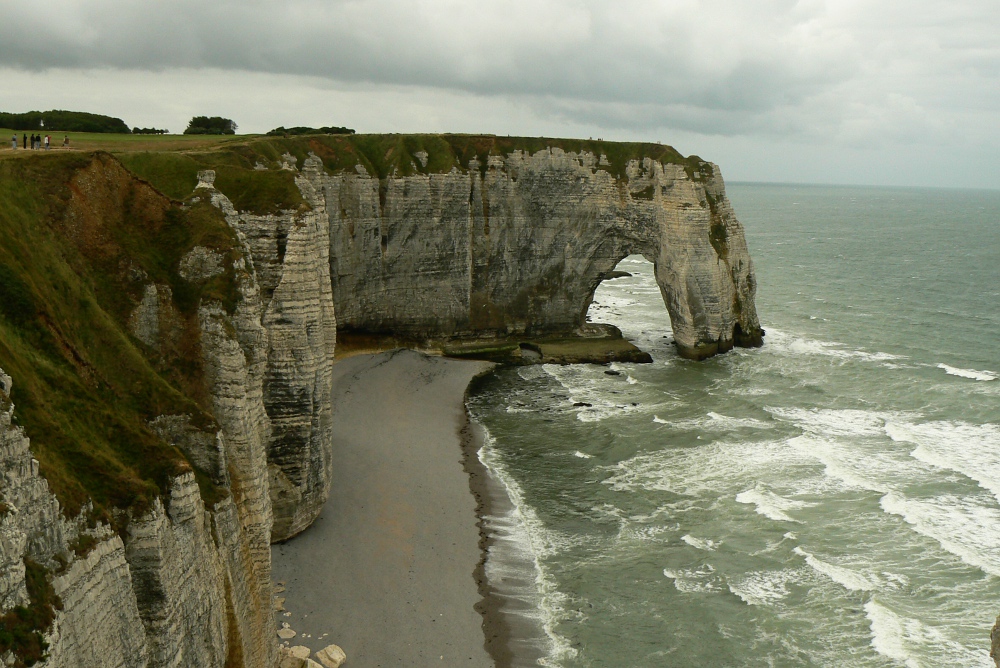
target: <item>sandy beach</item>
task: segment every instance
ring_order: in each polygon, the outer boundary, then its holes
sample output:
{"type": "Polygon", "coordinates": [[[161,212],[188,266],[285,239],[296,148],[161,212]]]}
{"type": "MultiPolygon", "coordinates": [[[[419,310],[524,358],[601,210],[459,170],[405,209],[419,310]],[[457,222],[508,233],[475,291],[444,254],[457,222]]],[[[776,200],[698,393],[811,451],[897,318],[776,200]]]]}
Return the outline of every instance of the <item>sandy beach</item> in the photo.
{"type": "Polygon", "coordinates": [[[285,610],[276,617],[299,633],[289,644],[305,645],[316,651],[333,642],[342,646],[352,667],[413,666],[494,666],[494,662],[484,647],[483,616],[476,610],[484,605],[475,577],[481,562],[480,536],[470,479],[463,465],[463,437],[467,437],[464,397],[470,380],[490,367],[485,363],[431,357],[411,351],[401,350],[373,355],[357,355],[335,364],[335,468],[330,498],[317,522],[299,536],[272,548],[274,582],[284,582],[285,610]]]}

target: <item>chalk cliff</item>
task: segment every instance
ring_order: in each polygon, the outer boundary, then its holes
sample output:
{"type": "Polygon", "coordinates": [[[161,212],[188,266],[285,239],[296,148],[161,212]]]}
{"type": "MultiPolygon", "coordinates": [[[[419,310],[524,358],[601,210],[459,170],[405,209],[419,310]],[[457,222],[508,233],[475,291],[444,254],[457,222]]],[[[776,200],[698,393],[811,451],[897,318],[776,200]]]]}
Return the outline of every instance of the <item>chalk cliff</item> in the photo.
{"type": "Polygon", "coordinates": [[[403,334],[428,338],[497,336],[581,332],[594,291],[604,276],[625,256],[637,252],[653,262],[679,352],[697,360],[739,345],[759,345],[762,334],[754,306],[755,279],[743,232],[728,201],[718,166],[705,162],[689,165],[663,163],[648,157],[629,161],[620,179],[604,168],[607,156],[549,148],[531,154],[522,151],[470,161],[466,170],[376,178],[359,165],[355,172],[325,174],[317,157],[306,159],[303,174],[329,219],[333,289],[339,327],[343,330],[403,334]]]}
{"type": "MultiPolygon", "coordinates": [[[[457,145],[368,147],[311,141],[248,144],[237,157],[209,155],[162,167],[157,156],[121,162],[105,154],[23,165],[61,165],[69,187],[52,191],[54,227],[72,270],[85,278],[78,296],[69,273],[43,290],[24,283],[25,295],[45,305],[13,330],[67,370],[85,392],[142,396],[132,409],[143,422],[130,433],[169,461],[150,471],[107,431],[113,460],[145,477],[122,507],[110,491],[100,512],[85,504],[70,511],[59,499],[80,496],[73,480],[74,444],[48,445],[34,458],[28,438],[44,378],[31,378],[26,426],[19,425],[11,397],[17,377],[0,374],[0,614],[13,619],[23,607],[50,615],[47,667],[272,666],[277,658],[271,604],[269,543],[295,536],[317,517],[328,495],[333,468],[331,382],[338,333],[397,336],[430,342],[589,335],[585,315],[599,281],[626,255],[638,252],[653,262],[680,354],[699,359],[742,345],[760,345],[762,334],[754,307],[755,278],[741,227],[734,215],[717,166],[663,149],[610,156],[587,147],[493,145],[467,150],[457,145]],[[81,338],[52,324],[63,298],[76,318],[101,318],[104,329],[81,338]],[[91,360],[83,346],[111,342],[117,351],[91,360]],[[174,202],[152,188],[176,189],[174,202]]],[[[54,439],[52,425],[38,431],[54,439]]]]}

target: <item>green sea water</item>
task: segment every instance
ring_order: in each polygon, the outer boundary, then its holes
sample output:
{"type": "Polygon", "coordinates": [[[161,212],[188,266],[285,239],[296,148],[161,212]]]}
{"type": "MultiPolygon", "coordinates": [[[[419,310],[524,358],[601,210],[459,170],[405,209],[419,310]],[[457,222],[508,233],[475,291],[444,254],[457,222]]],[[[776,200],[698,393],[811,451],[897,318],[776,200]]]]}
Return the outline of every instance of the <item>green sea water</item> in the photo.
{"type": "Polygon", "coordinates": [[[757,311],[767,333],[763,349],[735,351],[700,363],[679,359],[670,342],[669,320],[648,263],[634,256],[619,265],[634,275],[601,284],[589,317],[613,324],[654,357],[653,365],[540,366],[501,370],[485,381],[469,403],[474,417],[488,432],[480,458],[511,500],[511,508],[487,521],[496,537],[486,569],[495,587],[520,600],[539,630],[533,642],[548,666],[989,666],[989,632],[1000,606],[1000,192],[980,191],[731,184],[727,192],[745,228],[758,279],[757,311]]]}

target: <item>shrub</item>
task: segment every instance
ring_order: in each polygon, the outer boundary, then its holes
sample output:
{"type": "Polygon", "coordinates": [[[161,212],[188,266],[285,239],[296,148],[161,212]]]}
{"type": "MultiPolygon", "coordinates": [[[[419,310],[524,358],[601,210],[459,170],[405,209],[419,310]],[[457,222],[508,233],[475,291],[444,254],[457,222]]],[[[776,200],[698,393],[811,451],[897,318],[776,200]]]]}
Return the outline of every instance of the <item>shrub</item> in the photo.
{"type": "Polygon", "coordinates": [[[238,127],[233,120],[221,117],[215,117],[197,116],[192,118],[183,134],[208,134],[215,135],[226,134],[233,135],[238,127]]]}

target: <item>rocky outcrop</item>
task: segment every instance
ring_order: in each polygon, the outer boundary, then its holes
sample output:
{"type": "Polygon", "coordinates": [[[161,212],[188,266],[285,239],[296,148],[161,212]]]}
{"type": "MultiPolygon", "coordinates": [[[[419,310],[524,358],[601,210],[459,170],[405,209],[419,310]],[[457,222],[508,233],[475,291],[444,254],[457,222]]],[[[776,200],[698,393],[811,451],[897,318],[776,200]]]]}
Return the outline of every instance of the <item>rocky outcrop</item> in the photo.
{"type": "Polygon", "coordinates": [[[700,359],[738,345],[760,345],[762,334],[754,306],[755,279],[742,228],[726,198],[721,175],[716,165],[702,161],[697,168],[647,159],[629,161],[622,179],[605,169],[606,157],[551,148],[530,154],[517,150],[505,156],[490,156],[485,166],[474,159],[465,170],[376,179],[359,164],[354,173],[326,173],[318,169],[318,159],[305,160],[303,174],[330,224],[332,284],[340,329],[426,338],[497,336],[581,332],[596,285],[628,254],[639,253],[652,261],[681,355],[700,359]]]}
{"type": "MultiPolygon", "coordinates": [[[[337,325],[335,316],[329,257],[330,239],[328,221],[320,206],[322,198],[305,176],[297,182],[311,208],[274,215],[259,215],[236,211],[231,202],[214,187],[214,172],[199,172],[199,186],[224,213],[229,224],[237,230],[253,263],[261,315],[246,322],[248,327],[256,326],[266,331],[266,355],[259,368],[263,381],[263,402],[270,428],[266,438],[268,481],[273,522],[271,541],[284,540],[304,530],[317,516],[328,495],[332,469],[332,407],[330,399],[337,325]]],[[[255,298],[248,293],[247,304],[255,298]]]]}

